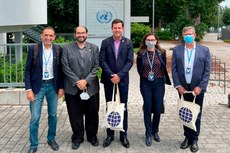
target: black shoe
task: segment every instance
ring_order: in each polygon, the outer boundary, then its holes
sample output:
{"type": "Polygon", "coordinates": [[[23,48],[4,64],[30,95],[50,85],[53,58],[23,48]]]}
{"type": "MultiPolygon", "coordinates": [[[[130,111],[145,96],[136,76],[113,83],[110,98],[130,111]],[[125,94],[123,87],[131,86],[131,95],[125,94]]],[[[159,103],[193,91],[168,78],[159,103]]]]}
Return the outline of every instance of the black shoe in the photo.
{"type": "Polygon", "coordinates": [[[80,142],[72,142],[72,149],[75,150],[79,148],[80,146],[80,142]]]}
{"type": "Polygon", "coordinates": [[[54,139],[53,141],[49,141],[47,142],[50,147],[55,151],[59,150],[59,146],[54,139]]]}
{"type": "Polygon", "coordinates": [[[181,149],[185,149],[189,147],[189,139],[187,138],[185,138],[183,142],[182,142],[180,147],[181,149]]]}
{"type": "Polygon", "coordinates": [[[111,136],[107,136],[105,140],[103,142],[103,147],[105,147],[109,146],[114,139],[115,138],[111,136]]]}
{"type": "Polygon", "coordinates": [[[156,142],[160,142],[160,138],[158,134],[159,133],[153,133],[153,137],[156,142]]]}
{"type": "Polygon", "coordinates": [[[128,137],[125,137],[121,139],[120,140],[122,144],[125,148],[129,148],[130,146],[129,142],[127,138],[128,137]]]}
{"type": "Polygon", "coordinates": [[[199,150],[198,146],[197,141],[193,141],[191,147],[190,148],[191,152],[197,152],[199,150]]]}
{"type": "Polygon", "coordinates": [[[37,148],[30,148],[27,153],[35,153],[37,150],[37,148]]]}
{"type": "Polygon", "coordinates": [[[99,144],[97,137],[95,137],[93,138],[88,140],[88,142],[89,142],[94,146],[98,146],[99,144]]]}
{"type": "Polygon", "coordinates": [[[146,136],[146,138],[145,142],[147,146],[151,146],[152,144],[152,137],[150,136],[146,136]]]}

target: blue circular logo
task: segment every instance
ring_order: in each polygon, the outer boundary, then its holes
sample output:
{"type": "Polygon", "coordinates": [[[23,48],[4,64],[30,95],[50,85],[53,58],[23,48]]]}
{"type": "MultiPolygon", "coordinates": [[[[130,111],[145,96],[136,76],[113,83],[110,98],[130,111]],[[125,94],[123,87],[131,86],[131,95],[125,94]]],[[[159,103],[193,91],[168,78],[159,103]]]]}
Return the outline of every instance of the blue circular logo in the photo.
{"type": "Polygon", "coordinates": [[[101,10],[96,13],[96,18],[98,22],[103,23],[109,23],[112,19],[112,13],[109,11],[105,10],[101,10]]]}
{"type": "Polygon", "coordinates": [[[107,121],[109,125],[113,127],[117,127],[121,122],[121,117],[119,113],[117,112],[113,112],[115,111],[111,112],[108,116],[107,121]]]}
{"type": "Polygon", "coordinates": [[[187,123],[191,122],[193,117],[193,115],[190,109],[186,108],[187,107],[182,107],[181,109],[180,107],[179,114],[180,119],[187,123]]]}

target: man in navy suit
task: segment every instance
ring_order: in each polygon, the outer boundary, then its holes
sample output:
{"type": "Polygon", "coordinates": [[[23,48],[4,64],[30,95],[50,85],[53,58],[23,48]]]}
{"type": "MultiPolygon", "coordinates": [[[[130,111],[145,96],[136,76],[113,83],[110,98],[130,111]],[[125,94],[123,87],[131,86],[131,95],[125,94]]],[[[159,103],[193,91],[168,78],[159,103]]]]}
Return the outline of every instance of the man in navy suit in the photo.
{"type": "Polygon", "coordinates": [[[209,49],[207,47],[203,46],[198,43],[194,41],[196,37],[195,28],[191,26],[187,26],[189,27],[184,27],[182,33],[185,42],[175,47],[173,51],[172,62],[172,74],[174,86],[178,91],[180,95],[183,94],[185,100],[192,102],[194,97],[193,94],[197,95],[195,101],[200,107],[200,112],[196,121],[196,125],[197,131],[195,131],[189,128],[184,126],[184,134],[185,138],[180,147],[182,150],[190,146],[190,150],[195,153],[199,149],[197,144],[199,133],[200,135],[200,129],[202,109],[204,96],[208,83],[210,75],[211,60],[210,53],[209,49]],[[186,91],[193,91],[193,93],[186,93],[186,91]]]}
{"type": "Polygon", "coordinates": [[[25,86],[27,93],[27,98],[30,102],[30,108],[31,116],[29,130],[30,128],[30,142],[31,144],[28,153],[32,153],[37,151],[38,141],[38,130],[44,97],[46,96],[48,113],[48,124],[49,130],[48,128],[47,142],[50,147],[55,151],[59,149],[59,145],[55,142],[57,119],[57,113],[58,97],[62,97],[64,93],[63,86],[63,75],[61,63],[62,48],[54,45],[52,43],[55,38],[55,32],[54,28],[50,27],[45,27],[41,35],[42,42],[38,43],[37,47],[31,46],[28,52],[25,70],[25,86]]]}
{"type": "MultiPolygon", "coordinates": [[[[120,140],[123,146],[127,148],[131,147],[127,138],[128,120],[127,102],[128,98],[129,71],[131,68],[133,64],[133,46],[130,40],[122,36],[122,35],[124,31],[124,25],[123,21],[119,19],[114,19],[116,20],[113,20],[111,29],[112,29],[113,36],[110,37],[102,41],[99,57],[99,62],[102,69],[102,74],[101,81],[104,85],[105,96],[106,102],[111,101],[112,101],[112,97],[113,87],[114,84],[118,84],[119,91],[120,93],[121,103],[125,103],[124,119],[123,123],[123,127],[125,131],[126,132],[120,132],[120,140]]],[[[107,131],[107,136],[103,143],[103,147],[106,147],[110,145],[110,144],[114,139],[114,131],[108,128],[107,131]]]]}

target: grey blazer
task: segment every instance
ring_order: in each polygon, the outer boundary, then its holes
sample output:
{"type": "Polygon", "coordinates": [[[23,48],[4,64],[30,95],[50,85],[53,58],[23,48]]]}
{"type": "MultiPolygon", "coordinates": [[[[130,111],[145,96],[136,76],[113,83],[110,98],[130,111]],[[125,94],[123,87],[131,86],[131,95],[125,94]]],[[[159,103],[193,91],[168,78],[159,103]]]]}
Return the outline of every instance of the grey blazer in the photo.
{"type": "Polygon", "coordinates": [[[81,56],[76,42],[63,46],[63,52],[61,60],[63,65],[64,79],[64,85],[65,93],[69,94],[74,95],[78,92],[79,89],[77,88],[76,83],[78,80],[85,79],[87,82],[87,90],[89,95],[91,96],[99,92],[99,83],[98,79],[97,74],[99,70],[99,51],[98,46],[95,45],[91,43],[87,42],[86,43],[85,48],[86,46],[87,53],[84,59],[84,67],[81,66],[81,56]]]}
{"type": "MultiPolygon", "coordinates": [[[[195,55],[193,71],[191,83],[191,88],[193,89],[198,86],[204,91],[206,91],[210,75],[211,67],[211,61],[210,52],[208,48],[199,44],[200,43],[196,43],[196,51],[195,55]]],[[[187,91],[187,85],[185,77],[184,62],[184,52],[185,44],[181,44],[181,45],[175,47],[173,51],[172,60],[172,75],[174,87],[176,87],[180,85],[184,87],[187,91]]]]}

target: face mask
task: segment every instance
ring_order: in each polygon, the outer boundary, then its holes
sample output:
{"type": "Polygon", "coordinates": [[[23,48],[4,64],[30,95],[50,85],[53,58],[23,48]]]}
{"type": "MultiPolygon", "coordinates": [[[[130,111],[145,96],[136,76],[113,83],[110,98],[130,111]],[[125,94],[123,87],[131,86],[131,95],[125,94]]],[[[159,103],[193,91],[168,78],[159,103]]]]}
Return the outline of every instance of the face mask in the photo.
{"type": "Polygon", "coordinates": [[[194,36],[192,35],[188,35],[184,36],[184,41],[189,44],[193,42],[194,40],[194,36]]]}
{"type": "Polygon", "coordinates": [[[145,41],[147,48],[151,49],[152,48],[156,45],[156,41],[145,41]]]}
{"type": "Polygon", "coordinates": [[[83,100],[88,100],[90,97],[86,90],[84,91],[80,94],[80,98],[83,100]]]}

